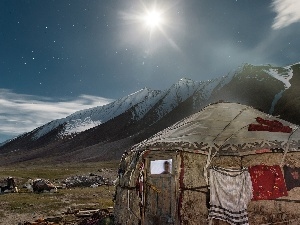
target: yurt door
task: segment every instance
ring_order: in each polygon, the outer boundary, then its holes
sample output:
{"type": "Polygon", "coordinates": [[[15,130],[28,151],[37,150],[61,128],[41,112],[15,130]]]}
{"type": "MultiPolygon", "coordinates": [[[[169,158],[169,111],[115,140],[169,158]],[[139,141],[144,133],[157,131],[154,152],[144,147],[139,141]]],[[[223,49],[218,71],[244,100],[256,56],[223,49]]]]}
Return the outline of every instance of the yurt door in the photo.
{"type": "Polygon", "coordinates": [[[145,188],[144,197],[145,195],[144,204],[144,225],[163,225],[178,224],[177,220],[177,200],[176,181],[177,175],[176,171],[177,165],[176,155],[166,156],[156,154],[155,156],[150,154],[147,157],[145,163],[145,173],[144,190],[145,188]]]}

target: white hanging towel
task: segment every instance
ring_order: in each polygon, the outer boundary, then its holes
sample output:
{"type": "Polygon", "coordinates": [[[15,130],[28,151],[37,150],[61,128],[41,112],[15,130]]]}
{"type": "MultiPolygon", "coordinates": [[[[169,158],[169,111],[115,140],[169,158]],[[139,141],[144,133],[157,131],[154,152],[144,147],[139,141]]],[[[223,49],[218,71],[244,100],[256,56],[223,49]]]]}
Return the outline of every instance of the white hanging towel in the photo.
{"type": "Polygon", "coordinates": [[[250,175],[247,168],[244,168],[240,170],[236,169],[226,169],[218,167],[213,167],[209,169],[210,178],[209,176],[210,192],[210,200],[209,219],[217,219],[225,221],[232,225],[249,225],[248,219],[247,206],[252,197],[252,184],[250,175]]]}

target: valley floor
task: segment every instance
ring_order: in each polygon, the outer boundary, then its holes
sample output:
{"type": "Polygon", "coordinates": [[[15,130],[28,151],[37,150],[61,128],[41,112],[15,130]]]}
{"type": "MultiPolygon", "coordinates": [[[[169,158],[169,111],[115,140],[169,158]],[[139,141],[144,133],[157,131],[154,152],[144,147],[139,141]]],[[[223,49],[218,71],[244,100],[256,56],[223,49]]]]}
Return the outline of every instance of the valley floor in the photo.
{"type": "Polygon", "coordinates": [[[94,212],[103,209],[111,209],[113,206],[113,198],[115,189],[111,182],[116,179],[117,173],[118,162],[101,162],[97,163],[77,164],[39,166],[21,165],[7,168],[0,168],[0,182],[10,175],[15,178],[19,189],[19,193],[5,193],[0,194],[0,225],[22,225],[26,222],[42,221],[46,219],[53,220],[58,222],[53,224],[78,224],[84,217],[75,216],[80,212],[94,212]],[[80,185],[60,189],[55,193],[32,193],[23,187],[24,182],[29,178],[39,178],[48,179],[55,184],[60,184],[62,180],[66,180],[70,177],[87,177],[91,175],[94,176],[101,176],[108,180],[110,185],[94,185],[90,186],[80,185]]]}

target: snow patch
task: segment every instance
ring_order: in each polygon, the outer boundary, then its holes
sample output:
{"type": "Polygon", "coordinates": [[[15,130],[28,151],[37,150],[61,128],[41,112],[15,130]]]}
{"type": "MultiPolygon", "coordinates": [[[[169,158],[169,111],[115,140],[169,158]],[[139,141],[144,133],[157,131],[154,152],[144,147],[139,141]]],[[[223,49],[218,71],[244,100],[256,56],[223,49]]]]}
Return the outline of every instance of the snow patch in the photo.
{"type": "Polygon", "coordinates": [[[144,100],[137,104],[136,107],[134,107],[132,114],[132,119],[137,121],[142,119],[149,110],[160,100],[162,96],[162,92],[160,91],[151,91],[148,96],[146,96],[144,100]]]}
{"type": "Polygon", "coordinates": [[[140,103],[140,109],[137,108],[136,115],[140,115],[136,118],[141,118],[151,107],[152,102],[158,101],[160,91],[153,91],[147,88],[145,88],[136,92],[103,106],[100,106],[89,109],[78,111],[65,118],[55,120],[41,127],[37,128],[34,132],[33,139],[37,139],[43,136],[62,125],[63,127],[62,131],[60,132],[59,137],[62,137],[66,135],[70,135],[85,131],[85,130],[90,129],[108,121],[120,115],[139,103],[144,102],[144,105],[140,103]],[[145,101],[146,98],[149,101],[145,101]]]}
{"type": "Polygon", "coordinates": [[[162,99],[161,106],[156,109],[156,113],[158,117],[156,121],[160,119],[175,108],[176,107],[182,102],[186,100],[188,97],[192,96],[199,87],[200,83],[201,82],[196,82],[192,80],[186,78],[182,78],[175,84],[171,86],[171,88],[166,91],[163,98],[162,99]]]}
{"type": "Polygon", "coordinates": [[[273,114],[274,110],[275,107],[277,103],[282,96],[284,92],[285,91],[291,87],[290,79],[293,77],[293,71],[292,66],[288,66],[283,68],[285,71],[281,73],[279,73],[278,69],[275,69],[271,68],[268,70],[264,70],[264,72],[265,72],[276,79],[280,81],[284,84],[284,90],[282,90],[274,96],[274,98],[272,102],[271,107],[269,111],[269,114],[273,114]]]}
{"type": "Polygon", "coordinates": [[[103,122],[95,120],[97,121],[94,121],[90,118],[92,117],[87,117],[83,119],[77,119],[69,121],[66,125],[65,128],[64,132],[61,133],[60,136],[69,135],[76,133],[79,133],[92,128],[101,124],[103,122]]]}
{"type": "Polygon", "coordinates": [[[284,68],[286,71],[282,73],[279,73],[277,69],[270,68],[269,70],[264,70],[264,72],[265,72],[276,79],[284,83],[285,89],[285,90],[289,88],[290,88],[291,85],[289,81],[293,76],[293,70],[291,66],[287,66],[289,67],[284,67],[284,68]]]}
{"type": "Polygon", "coordinates": [[[271,107],[269,111],[269,115],[270,113],[272,115],[274,111],[275,106],[279,100],[282,96],[282,95],[285,90],[281,90],[280,92],[276,94],[272,102],[271,107]]]}

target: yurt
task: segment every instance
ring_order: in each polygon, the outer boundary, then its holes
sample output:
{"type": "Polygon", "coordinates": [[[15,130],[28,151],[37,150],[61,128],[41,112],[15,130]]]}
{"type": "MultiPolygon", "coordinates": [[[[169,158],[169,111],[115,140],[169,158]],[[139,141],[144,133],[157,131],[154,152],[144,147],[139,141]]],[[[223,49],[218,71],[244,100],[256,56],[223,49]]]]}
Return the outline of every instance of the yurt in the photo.
{"type": "Polygon", "coordinates": [[[209,105],[198,112],[165,129],[148,139],[132,147],[130,151],[125,152],[121,160],[117,180],[114,212],[115,216],[115,224],[150,225],[180,225],[225,224],[239,225],[270,224],[300,224],[300,131],[298,126],[262,112],[250,106],[234,103],[217,103],[209,105]]]}

